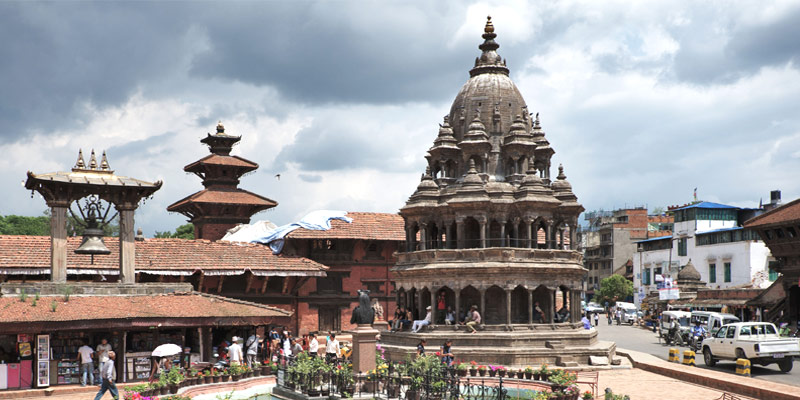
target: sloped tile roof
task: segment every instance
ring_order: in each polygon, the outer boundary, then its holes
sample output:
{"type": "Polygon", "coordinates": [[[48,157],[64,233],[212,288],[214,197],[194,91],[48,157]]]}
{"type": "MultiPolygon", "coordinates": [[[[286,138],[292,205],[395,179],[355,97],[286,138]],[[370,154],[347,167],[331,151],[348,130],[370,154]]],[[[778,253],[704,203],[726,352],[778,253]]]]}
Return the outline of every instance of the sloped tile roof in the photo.
{"type": "Polygon", "coordinates": [[[746,228],[753,228],[774,225],[788,224],[791,222],[800,221],[800,199],[795,200],[780,206],[748,220],[742,225],[746,228]]]}
{"type": "Polygon", "coordinates": [[[204,189],[176,202],[168,207],[168,211],[178,211],[178,209],[188,204],[193,203],[230,204],[235,205],[252,205],[257,207],[261,210],[277,206],[275,201],[242,189],[234,188],[219,187],[217,188],[204,189]]]}
{"type": "Polygon", "coordinates": [[[374,240],[405,241],[404,219],[398,214],[362,212],[348,212],[346,216],[353,219],[352,223],[336,220],[331,221],[331,229],[326,231],[309,230],[301,228],[290,233],[288,237],[294,239],[351,239],[374,240]]]}
{"type": "MultiPolygon", "coordinates": [[[[242,273],[247,269],[258,275],[293,276],[323,276],[328,267],[306,258],[274,255],[268,245],[235,243],[219,241],[174,239],[146,239],[135,242],[136,250],[135,262],[137,271],[156,273],[182,272],[187,275],[201,269],[207,273],[214,271],[227,271],[227,273],[242,273]]],[[[43,273],[49,273],[50,265],[50,237],[44,236],[0,235],[0,273],[12,270],[34,271],[39,270],[43,273]]],[[[67,262],[68,272],[106,270],[112,274],[119,268],[119,238],[105,237],[104,241],[112,254],[95,257],[93,265],[89,255],[74,254],[74,250],[81,244],[82,237],[68,237],[67,262]]]]}
{"type": "Polygon", "coordinates": [[[5,323],[22,323],[67,321],[104,320],[123,320],[137,318],[197,318],[288,317],[291,313],[275,307],[194,292],[157,295],[142,295],[70,296],[69,301],[64,301],[64,296],[42,296],[38,301],[36,306],[32,306],[33,298],[29,297],[24,303],[16,296],[0,296],[0,322],[5,323]],[[56,300],[56,312],[51,309],[52,300],[56,300]]]}
{"type": "Polygon", "coordinates": [[[258,168],[258,164],[238,156],[224,156],[216,154],[211,154],[199,160],[184,167],[184,171],[190,172],[200,165],[210,165],[233,166],[248,170],[254,170],[258,168]]]}

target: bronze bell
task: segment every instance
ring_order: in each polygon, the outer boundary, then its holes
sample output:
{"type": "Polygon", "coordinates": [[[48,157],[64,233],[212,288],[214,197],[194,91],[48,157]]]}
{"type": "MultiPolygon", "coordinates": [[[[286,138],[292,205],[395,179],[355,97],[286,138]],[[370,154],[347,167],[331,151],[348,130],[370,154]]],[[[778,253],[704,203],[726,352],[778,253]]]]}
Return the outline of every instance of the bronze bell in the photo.
{"type": "Polygon", "coordinates": [[[77,254],[102,255],[110,254],[111,252],[105,245],[103,241],[103,229],[99,227],[96,219],[92,212],[86,220],[87,225],[84,231],[82,243],[74,252],[77,254]]]}

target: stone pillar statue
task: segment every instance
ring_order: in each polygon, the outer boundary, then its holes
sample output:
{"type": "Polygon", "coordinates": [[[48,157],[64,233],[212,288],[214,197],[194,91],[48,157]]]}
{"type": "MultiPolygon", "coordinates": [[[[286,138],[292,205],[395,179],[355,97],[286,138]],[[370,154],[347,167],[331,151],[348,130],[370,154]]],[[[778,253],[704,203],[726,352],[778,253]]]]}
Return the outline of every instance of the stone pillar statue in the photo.
{"type": "Polygon", "coordinates": [[[365,373],[370,370],[375,369],[376,365],[375,359],[376,355],[376,336],[380,332],[372,327],[375,316],[375,312],[370,303],[369,295],[369,290],[359,290],[358,300],[359,304],[353,311],[350,323],[357,324],[356,329],[351,332],[353,340],[353,369],[354,373],[365,373]]]}

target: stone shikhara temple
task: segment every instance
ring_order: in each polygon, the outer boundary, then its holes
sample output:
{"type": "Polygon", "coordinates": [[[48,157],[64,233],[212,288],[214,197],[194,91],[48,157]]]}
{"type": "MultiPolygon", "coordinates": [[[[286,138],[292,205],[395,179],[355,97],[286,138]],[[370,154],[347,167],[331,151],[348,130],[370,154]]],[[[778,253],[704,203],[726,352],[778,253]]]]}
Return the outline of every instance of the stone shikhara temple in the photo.
{"type": "Polygon", "coordinates": [[[401,332],[383,334],[382,340],[389,356],[400,360],[412,351],[423,336],[433,349],[451,337],[457,359],[518,366],[546,363],[569,366],[589,363],[589,356],[611,357],[616,349],[613,343],[598,342],[596,330],[585,330],[581,323],[581,284],[586,272],[581,254],[575,250],[578,216],[584,209],[578,202],[561,166],[555,180],[550,179],[551,158],[554,153],[540,125],[538,114],[532,118],[524,99],[510,77],[506,62],[498,55],[493,24],[489,18],[484,29],[482,51],[440,128],[438,136],[426,155],[428,166],[420,184],[400,212],[405,221],[406,243],[394,270],[398,304],[414,311],[417,320],[424,318],[428,305],[433,309],[432,324],[419,333],[401,332]],[[461,326],[444,325],[444,312],[438,309],[442,295],[447,307],[453,307],[459,322],[474,304],[482,316],[483,327],[477,334],[471,334],[461,326]]]}

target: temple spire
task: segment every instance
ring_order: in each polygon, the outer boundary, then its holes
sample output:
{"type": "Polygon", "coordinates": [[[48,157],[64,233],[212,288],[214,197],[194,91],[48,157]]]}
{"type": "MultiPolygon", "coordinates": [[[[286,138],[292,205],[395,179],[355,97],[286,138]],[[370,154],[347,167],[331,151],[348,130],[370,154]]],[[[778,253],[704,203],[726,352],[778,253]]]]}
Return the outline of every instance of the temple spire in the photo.
{"type": "Polygon", "coordinates": [[[78,169],[85,169],[85,164],[84,157],[82,153],[82,149],[79,149],[79,151],[78,158],[74,167],[73,166],[73,170],[78,169]]]}
{"type": "Polygon", "coordinates": [[[95,152],[93,148],[91,151],[91,152],[89,164],[89,169],[96,170],[98,165],[97,162],[95,152]]]}
{"type": "Polygon", "coordinates": [[[100,169],[106,171],[110,170],[110,167],[107,159],[106,152],[107,151],[103,151],[100,165],[100,169]]]}
{"type": "Polygon", "coordinates": [[[500,73],[508,75],[508,70],[504,60],[496,52],[500,45],[494,39],[498,36],[494,32],[494,27],[491,20],[491,16],[487,16],[487,21],[485,26],[483,36],[484,42],[478,46],[482,53],[476,60],[474,68],[470,71],[470,75],[473,76],[485,73],[500,73]]]}

